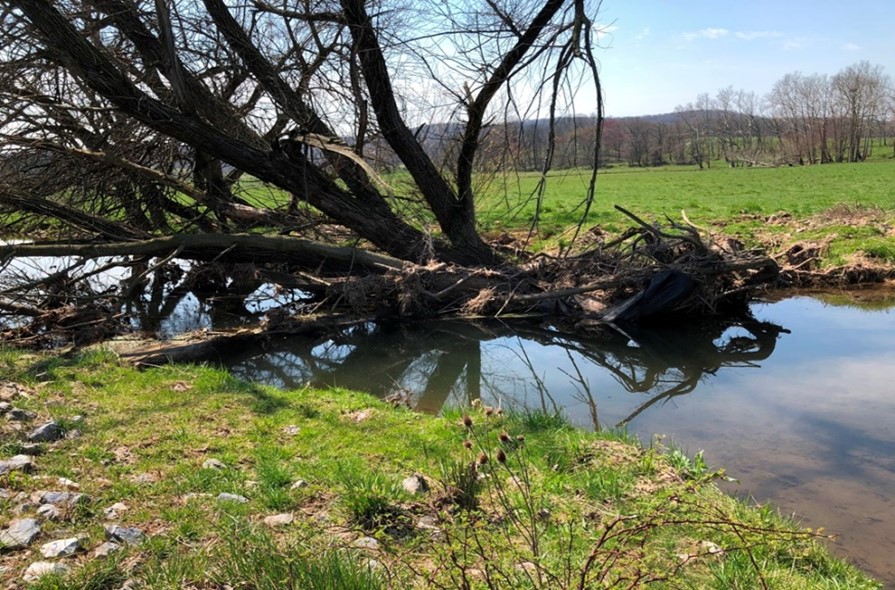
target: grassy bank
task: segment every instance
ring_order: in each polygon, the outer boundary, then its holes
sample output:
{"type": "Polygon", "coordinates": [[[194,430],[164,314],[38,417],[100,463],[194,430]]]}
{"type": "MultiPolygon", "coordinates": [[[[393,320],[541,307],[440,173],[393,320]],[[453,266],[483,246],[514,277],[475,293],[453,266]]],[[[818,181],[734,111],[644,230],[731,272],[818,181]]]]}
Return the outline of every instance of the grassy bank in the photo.
{"type": "Polygon", "coordinates": [[[134,588],[208,589],[357,588],[626,588],[649,584],[661,588],[873,588],[877,586],[818,545],[819,533],[801,530],[768,507],[750,508],[718,492],[702,460],[657,447],[644,448],[621,433],[588,433],[572,429],[560,417],[477,407],[432,418],[345,390],[284,392],[247,384],[207,367],[170,366],[141,372],[121,365],[110,354],[96,353],[70,360],[5,350],[0,356],[3,395],[11,405],[34,414],[28,422],[3,421],[2,460],[25,450],[24,435],[34,426],[54,418],[69,435],[59,442],[43,443],[32,473],[13,471],[2,478],[2,528],[15,518],[33,517],[47,491],[70,489],[88,496],[40,522],[41,534],[29,547],[0,554],[3,588],[24,587],[20,577],[31,563],[40,560],[66,564],[70,572],[31,582],[33,589],[119,588],[130,579],[134,588]],[[112,524],[139,529],[143,539],[101,558],[95,555],[112,524]],[[48,541],[80,535],[82,549],[73,556],[46,560],[37,550],[48,541]],[[410,491],[402,484],[416,482],[421,475],[430,491],[410,491]]]}

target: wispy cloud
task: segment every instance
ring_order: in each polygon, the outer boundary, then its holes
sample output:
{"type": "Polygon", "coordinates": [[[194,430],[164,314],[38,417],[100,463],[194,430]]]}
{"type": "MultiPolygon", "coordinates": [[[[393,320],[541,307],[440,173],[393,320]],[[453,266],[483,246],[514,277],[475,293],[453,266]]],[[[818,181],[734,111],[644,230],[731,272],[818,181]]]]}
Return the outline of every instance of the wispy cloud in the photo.
{"type": "Polygon", "coordinates": [[[855,52],[859,51],[863,48],[859,45],[850,42],[842,45],[841,48],[843,51],[850,52],[855,52]]]}
{"type": "Polygon", "coordinates": [[[642,40],[647,38],[651,35],[651,31],[650,27],[646,27],[640,31],[636,36],[635,39],[638,40],[642,40]]]}
{"type": "Polygon", "coordinates": [[[802,49],[806,43],[806,39],[802,38],[791,38],[784,41],[783,46],[783,50],[793,50],[802,49]]]}
{"type": "Polygon", "coordinates": [[[785,35],[778,31],[769,30],[757,31],[731,31],[725,28],[707,28],[697,31],[684,33],[683,38],[688,41],[693,41],[697,39],[706,39],[713,40],[733,36],[740,40],[749,41],[760,39],[779,38],[785,35]]]}
{"type": "Polygon", "coordinates": [[[737,38],[748,41],[765,38],[778,38],[783,37],[783,33],[776,31],[738,31],[734,33],[737,38]]]}
{"type": "Polygon", "coordinates": [[[730,30],[723,28],[707,28],[694,32],[684,33],[683,36],[687,41],[692,41],[699,38],[712,39],[718,39],[726,36],[730,34],[730,30]]]}

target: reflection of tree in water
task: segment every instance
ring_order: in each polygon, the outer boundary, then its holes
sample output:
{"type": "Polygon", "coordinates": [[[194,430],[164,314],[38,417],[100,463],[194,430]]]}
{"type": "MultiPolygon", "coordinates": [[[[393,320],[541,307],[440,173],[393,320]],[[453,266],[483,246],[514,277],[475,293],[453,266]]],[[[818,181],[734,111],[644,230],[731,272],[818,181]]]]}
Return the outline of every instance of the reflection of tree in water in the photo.
{"type": "Polygon", "coordinates": [[[558,409],[531,359],[536,353],[532,345],[565,349],[569,365],[557,369],[567,376],[589,408],[594,426],[599,427],[596,397],[590,392],[586,375],[594,366],[609,373],[628,393],[645,395],[647,399],[619,424],[625,424],[653,405],[692,392],[701,381],[724,367],[751,367],[772,355],[779,334],[787,331],[776,325],[750,319],[734,322],[646,329],[631,327],[601,332],[598,337],[581,337],[527,324],[452,322],[430,322],[414,326],[370,323],[354,327],[324,342],[295,338],[272,344],[267,350],[243,351],[227,362],[239,376],[284,387],[313,386],[336,386],[366,391],[381,396],[403,389],[412,392],[419,410],[436,412],[450,399],[453,403],[468,404],[484,395],[491,400],[514,400],[520,386],[536,391],[542,410],[558,409]],[[483,343],[497,343],[513,352],[518,361],[483,371],[483,355],[489,356],[494,346],[483,349],[483,343]]]}
{"type": "Polygon", "coordinates": [[[615,426],[625,425],[651,406],[678,396],[691,393],[706,376],[713,375],[722,367],[758,367],[757,362],[768,358],[774,352],[778,335],[788,331],[774,324],[749,319],[733,322],[715,322],[696,325],[642,328],[629,326],[618,330],[617,336],[597,341],[585,341],[558,334],[549,343],[565,348],[575,374],[567,373],[578,391],[581,400],[589,406],[594,427],[599,428],[596,400],[590,391],[583,371],[570,353],[575,352],[583,359],[606,370],[627,392],[648,395],[648,399],[615,426]]]}

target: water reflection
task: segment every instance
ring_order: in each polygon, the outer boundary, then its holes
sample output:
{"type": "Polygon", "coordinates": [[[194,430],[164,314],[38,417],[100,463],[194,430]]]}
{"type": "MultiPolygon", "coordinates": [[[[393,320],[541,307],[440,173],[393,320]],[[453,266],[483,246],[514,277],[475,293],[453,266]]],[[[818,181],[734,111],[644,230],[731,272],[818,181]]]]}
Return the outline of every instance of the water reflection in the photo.
{"type": "Polygon", "coordinates": [[[630,328],[602,331],[597,338],[581,338],[533,324],[478,323],[441,321],[414,325],[368,324],[350,329],[338,337],[321,342],[298,339],[285,340],[264,349],[245,350],[225,360],[232,371],[243,378],[287,388],[305,386],[339,386],[384,396],[397,391],[407,392],[419,410],[436,412],[445,404],[465,405],[479,398],[489,404],[532,405],[550,411],[567,411],[569,393],[587,408],[590,428],[625,425],[650,407],[694,391],[700,382],[724,368],[756,367],[773,353],[779,335],[788,331],[775,324],[749,319],[744,321],[648,329],[630,328]],[[595,378],[602,382],[607,376],[615,381],[616,388],[636,395],[636,403],[625,416],[611,411],[609,419],[601,421],[598,396],[593,387],[595,378]],[[566,386],[556,388],[557,376],[566,386]]]}
{"type": "Polygon", "coordinates": [[[104,302],[108,310],[110,322],[125,322],[130,329],[146,332],[163,339],[195,330],[230,328],[259,321],[262,314],[275,307],[300,306],[306,294],[298,289],[282,288],[266,281],[263,273],[251,265],[224,265],[196,263],[180,259],[135,258],[124,262],[110,258],[84,259],[71,256],[39,257],[15,257],[0,261],[0,329],[25,326],[31,318],[18,312],[16,306],[40,310],[51,309],[68,305],[78,307],[104,302]]]}
{"type": "Polygon", "coordinates": [[[823,526],[840,537],[834,548],[895,588],[895,397],[891,394],[895,376],[895,315],[876,298],[868,308],[850,300],[828,299],[832,304],[804,297],[754,306],[755,320],[666,330],[609,332],[587,338],[572,337],[545,326],[438,322],[413,326],[365,325],[326,341],[291,340],[273,343],[268,350],[244,351],[224,361],[241,377],[287,387],[337,385],[381,395],[407,390],[421,410],[436,411],[444,404],[467,404],[476,398],[493,405],[533,407],[561,411],[574,423],[584,427],[623,425],[646,441],[661,433],[693,454],[703,448],[710,464],[721,465],[740,482],[729,485],[730,492],[774,503],[785,512],[794,513],[809,526],[823,526]]]}

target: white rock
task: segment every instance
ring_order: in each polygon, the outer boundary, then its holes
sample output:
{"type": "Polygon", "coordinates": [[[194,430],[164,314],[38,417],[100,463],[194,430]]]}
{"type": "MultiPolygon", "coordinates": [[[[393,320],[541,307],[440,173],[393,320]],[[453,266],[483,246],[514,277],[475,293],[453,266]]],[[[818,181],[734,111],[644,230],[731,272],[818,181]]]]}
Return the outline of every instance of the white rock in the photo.
{"type": "Polygon", "coordinates": [[[302,479],[298,479],[290,486],[290,490],[295,490],[305,488],[309,486],[308,482],[302,479]]]}
{"type": "Polygon", "coordinates": [[[263,519],[263,522],[270,527],[277,527],[286,526],[294,522],[294,515],[291,513],[283,513],[268,516],[263,519]]]}
{"type": "Polygon", "coordinates": [[[222,492],[216,497],[217,501],[222,502],[231,502],[246,503],[249,501],[246,497],[236,494],[222,492]]]}
{"type": "Polygon", "coordinates": [[[23,575],[23,581],[28,582],[32,582],[37,580],[44,576],[51,574],[64,575],[69,572],[69,568],[65,565],[61,563],[43,562],[34,562],[26,569],[23,575]]]}
{"type": "Polygon", "coordinates": [[[289,425],[284,428],[283,431],[286,435],[293,436],[299,434],[300,430],[299,426],[293,425],[289,425]]]}
{"type": "Polygon", "coordinates": [[[402,486],[404,490],[411,494],[416,495],[428,492],[430,488],[425,478],[419,474],[414,474],[406,478],[402,482],[402,486]]]}
{"type": "Polygon", "coordinates": [[[218,459],[211,458],[204,461],[202,465],[202,469],[208,469],[221,470],[226,469],[226,465],[218,459]]]}
{"type": "Polygon", "coordinates": [[[98,558],[102,557],[106,557],[115,552],[121,549],[121,545],[112,541],[107,541],[98,546],[93,552],[93,556],[98,558]]]}
{"type": "Polygon", "coordinates": [[[0,475],[4,475],[13,471],[30,471],[33,467],[33,462],[31,456],[20,454],[9,459],[0,461],[0,475]]]}
{"type": "Polygon", "coordinates": [[[50,504],[58,506],[74,506],[89,501],[89,497],[81,493],[62,491],[39,491],[32,495],[32,500],[40,504],[50,504]]]}
{"type": "Polygon", "coordinates": [[[67,478],[63,477],[58,477],[58,484],[64,487],[71,489],[76,489],[74,490],[80,489],[80,485],[77,483],[67,478]]]}
{"type": "Polygon", "coordinates": [[[118,502],[104,509],[103,513],[105,518],[110,520],[114,520],[119,518],[120,514],[126,512],[129,508],[124,502],[118,502]]]}
{"type": "Polygon", "coordinates": [[[62,511],[56,506],[52,504],[45,504],[38,507],[36,511],[38,515],[44,519],[49,520],[59,520],[62,516],[62,511]]]}
{"type": "Polygon", "coordinates": [[[41,546],[40,551],[43,556],[47,558],[56,558],[70,556],[82,550],[83,546],[80,538],[74,537],[49,542],[41,546]]]}

